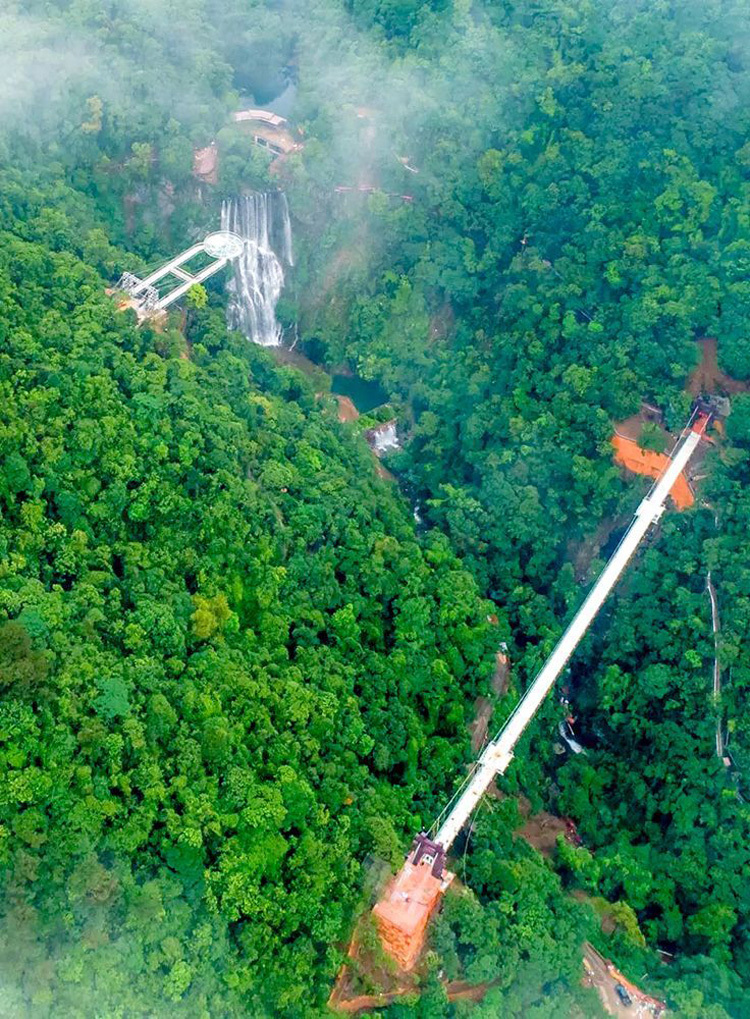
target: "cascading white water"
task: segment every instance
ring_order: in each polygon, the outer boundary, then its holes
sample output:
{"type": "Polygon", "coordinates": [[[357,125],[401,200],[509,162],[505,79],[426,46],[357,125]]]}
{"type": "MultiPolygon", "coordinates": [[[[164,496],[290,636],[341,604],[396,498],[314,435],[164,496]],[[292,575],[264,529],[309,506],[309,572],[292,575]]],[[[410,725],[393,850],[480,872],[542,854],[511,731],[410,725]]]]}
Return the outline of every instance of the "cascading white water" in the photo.
{"type": "Polygon", "coordinates": [[[234,275],[228,286],[229,296],[227,319],[229,328],[238,330],[254,342],[264,346],[275,346],[281,343],[281,328],[276,319],[275,310],[284,282],[284,265],[293,266],[291,226],[287,199],[282,191],[245,195],[224,202],[222,208],[222,229],[239,234],[246,242],[243,254],[233,262],[234,275]]]}

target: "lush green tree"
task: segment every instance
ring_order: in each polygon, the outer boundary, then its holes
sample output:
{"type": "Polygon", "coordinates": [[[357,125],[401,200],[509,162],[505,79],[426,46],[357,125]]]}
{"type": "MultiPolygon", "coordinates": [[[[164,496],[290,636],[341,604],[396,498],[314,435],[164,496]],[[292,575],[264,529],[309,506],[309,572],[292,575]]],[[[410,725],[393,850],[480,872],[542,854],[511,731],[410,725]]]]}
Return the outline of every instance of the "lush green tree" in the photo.
{"type": "MultiPolygon", "coordinates": [[[[371,851],[392,861],[462,775],[471,698],[487,689],[498,640],[511,643],[514,697],[543,661],[638,497],[611,462],[611,426],[647,398],[660,404],[672,429],[685,421],[695,336],[716,335],[722,368],[747,378],[748,14],[736,0],[649,5],[559,0],[481,4],[388,0],[192,1],[116,9],[100,1],[59,5],[22,0],[4,19],[0,95],[0,383],[0,617],[3,951],[12,1014],[83,1014],[94,1008],[136,1015],[319,1015],[357,899],[358,863],[371,851]],[[104,280],[147,267],[217,225],[220,199],[252,188],[282,185],[291,199],[297,259],[279,314],[314,358],[380,382],[397,413],[405,448],[387,461],[423,517],[419,539],[403,501],[375,478],[365,446],[337,424],[335,406],[297,373],[225,333],[221,277],[212,280],[183,323],[138,330],[103,297],[104,280]],[[239,106],[266,103],[290,84],[305,149],[275,164],[228,115],[239,106]],[[193,148],[218,140],[219,184],[213,189],[192,178],[193,148]]],[[[748,407],[741,394],[726,425],[729,444],[707,461],[709,506],[666,523],[582,648],[568,678],[587,754],[561,762],[551,749],[557,707],[546,704],[505,782],[577,820],[586,846],[559,848],[557,865],[566,884],[610,900],[610,952],[651,977],[684,1015],[746,1015],[750,971],[744,774],[750,761],[747,568],[748,407]],[[709,690],[714,648],[705,583],[709,568],[720,597],[723,692],[716,703],[709,690]],[[677,952],[669,974],[655,966],[644,942],[677,952]],[[716,722],[723,723],[732,767],[715,760],[716,722]]],[[[476,1015],[593,1015],[597,1003],[577,986],[582,923],[549,868],[510,839],[517,818],[501,811],[466,850],[467,892],[451,898],[433,939],[446,972],[500,980],[476,1015]]],[[[448,1005],[431,967],[420,1003],[392,1005],[393,1014],[465,1014],[472,1005],[448,1005]]]]}

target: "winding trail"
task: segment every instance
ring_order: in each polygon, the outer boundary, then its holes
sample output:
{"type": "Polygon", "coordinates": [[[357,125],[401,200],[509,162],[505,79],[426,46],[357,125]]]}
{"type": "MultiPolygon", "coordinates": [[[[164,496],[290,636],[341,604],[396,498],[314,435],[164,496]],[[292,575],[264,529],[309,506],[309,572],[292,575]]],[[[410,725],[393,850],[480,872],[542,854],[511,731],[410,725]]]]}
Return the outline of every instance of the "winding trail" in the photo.
{"type": "Polygon", "coordinates": [[[719,645],[720,621],[717,596],[711,577],[711,571],[708,570],[706,580],[706,587],[710,598],[715,651],[713,675],[713,697],[717,712],[715,743],[716,743],[716,754],[719,759],[724,759],[724,744],[722,728],[722,717],[720,709],[721,689],[721,672],[719,660],[719,645]]]}

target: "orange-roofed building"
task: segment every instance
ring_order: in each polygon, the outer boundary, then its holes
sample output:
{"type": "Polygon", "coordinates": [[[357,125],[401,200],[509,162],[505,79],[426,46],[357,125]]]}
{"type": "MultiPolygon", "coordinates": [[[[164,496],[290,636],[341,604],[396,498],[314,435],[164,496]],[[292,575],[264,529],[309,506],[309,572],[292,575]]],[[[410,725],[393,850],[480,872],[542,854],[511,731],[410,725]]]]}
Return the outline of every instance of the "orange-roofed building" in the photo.
{"type": "Polygon", "coordinates": [[[407,971],[413,968],[423,948],[427,925],[431,916],[439,904],[443,893],[453,878],[453,874],[444,870],[444,854],[441,848],[432,844],[423,833],[416,840],[408,858],[396,877],[387,887],[384,897],[375,905],[373,912],[376,918],[380,939],[384,949],[397,961],[402,970],[407,971]]]}

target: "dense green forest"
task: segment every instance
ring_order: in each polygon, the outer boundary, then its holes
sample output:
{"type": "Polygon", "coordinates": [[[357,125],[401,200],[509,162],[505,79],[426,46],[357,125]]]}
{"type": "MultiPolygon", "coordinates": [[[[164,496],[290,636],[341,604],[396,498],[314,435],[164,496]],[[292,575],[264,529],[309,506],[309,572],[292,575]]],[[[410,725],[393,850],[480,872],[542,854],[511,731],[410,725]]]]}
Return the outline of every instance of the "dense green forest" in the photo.
{"type": "MultiPolygon", "coordinates": [[[[717,336],[720,365],[737,380],[749,380],[750,14],[740,0],[181,0],[13,0],[0,15],[0,388],[0,667],[2,1016],[322,1016],[356,916],[366,907],[373,860],[397,866],[414,832],[431,820],[465,771],[472,700],[488,690],[498,643],[509,643],[514,683],[492,719],[498,726],[553,644],[645,487],[612,465],[611,428],[648,398],[677,430],[691,406],[685,387],[700,336],[717,336]],[[118,310],[105,291],[125,269],[138,271],[216,227],[222,198],[281,185],[290,199],[297,258],[277,313],[304,353],[327,369],[343,365],[387,391],[405,443],[387,462],[397,484],[381,478],[356,427],[338,423],[335,402],[302,374],[225,329],[223,277],[159,331],[118,310]],[[293,82],[292,121],[305,147],[276,166],[229,119],[233,109],[270,101],[293,82]],[[200,184],[192,175],[194,147],[219,144],[219,184],[200,184]]],[[[667,516],[577,655],[568,681],[587,754],[563,758],[552,751],[560,705],[548,703],[501,786],[506,798],[485,804],[455,866],[460,880],[432,929],[420,993],[383,1009],[388,1019],[599,1015],[598,997],[580,986],[582,940],[589,938],[685,1019],[740,1019],[750,1013],[750,709],[750,395],[735,396],[724,439],[707,455],[696,509],[667,516]],[[546,859],[518,838],[516,793],[575,821],[584,841],[546,859]],[[714,704],[709,569],[720,601],[723,694],[714,704]],[[492,983],[483,1003],[447,1002],[443,979],[492,983]],[[732,767],[714,756],[716,714],[725,720],[732,767]]]]}

